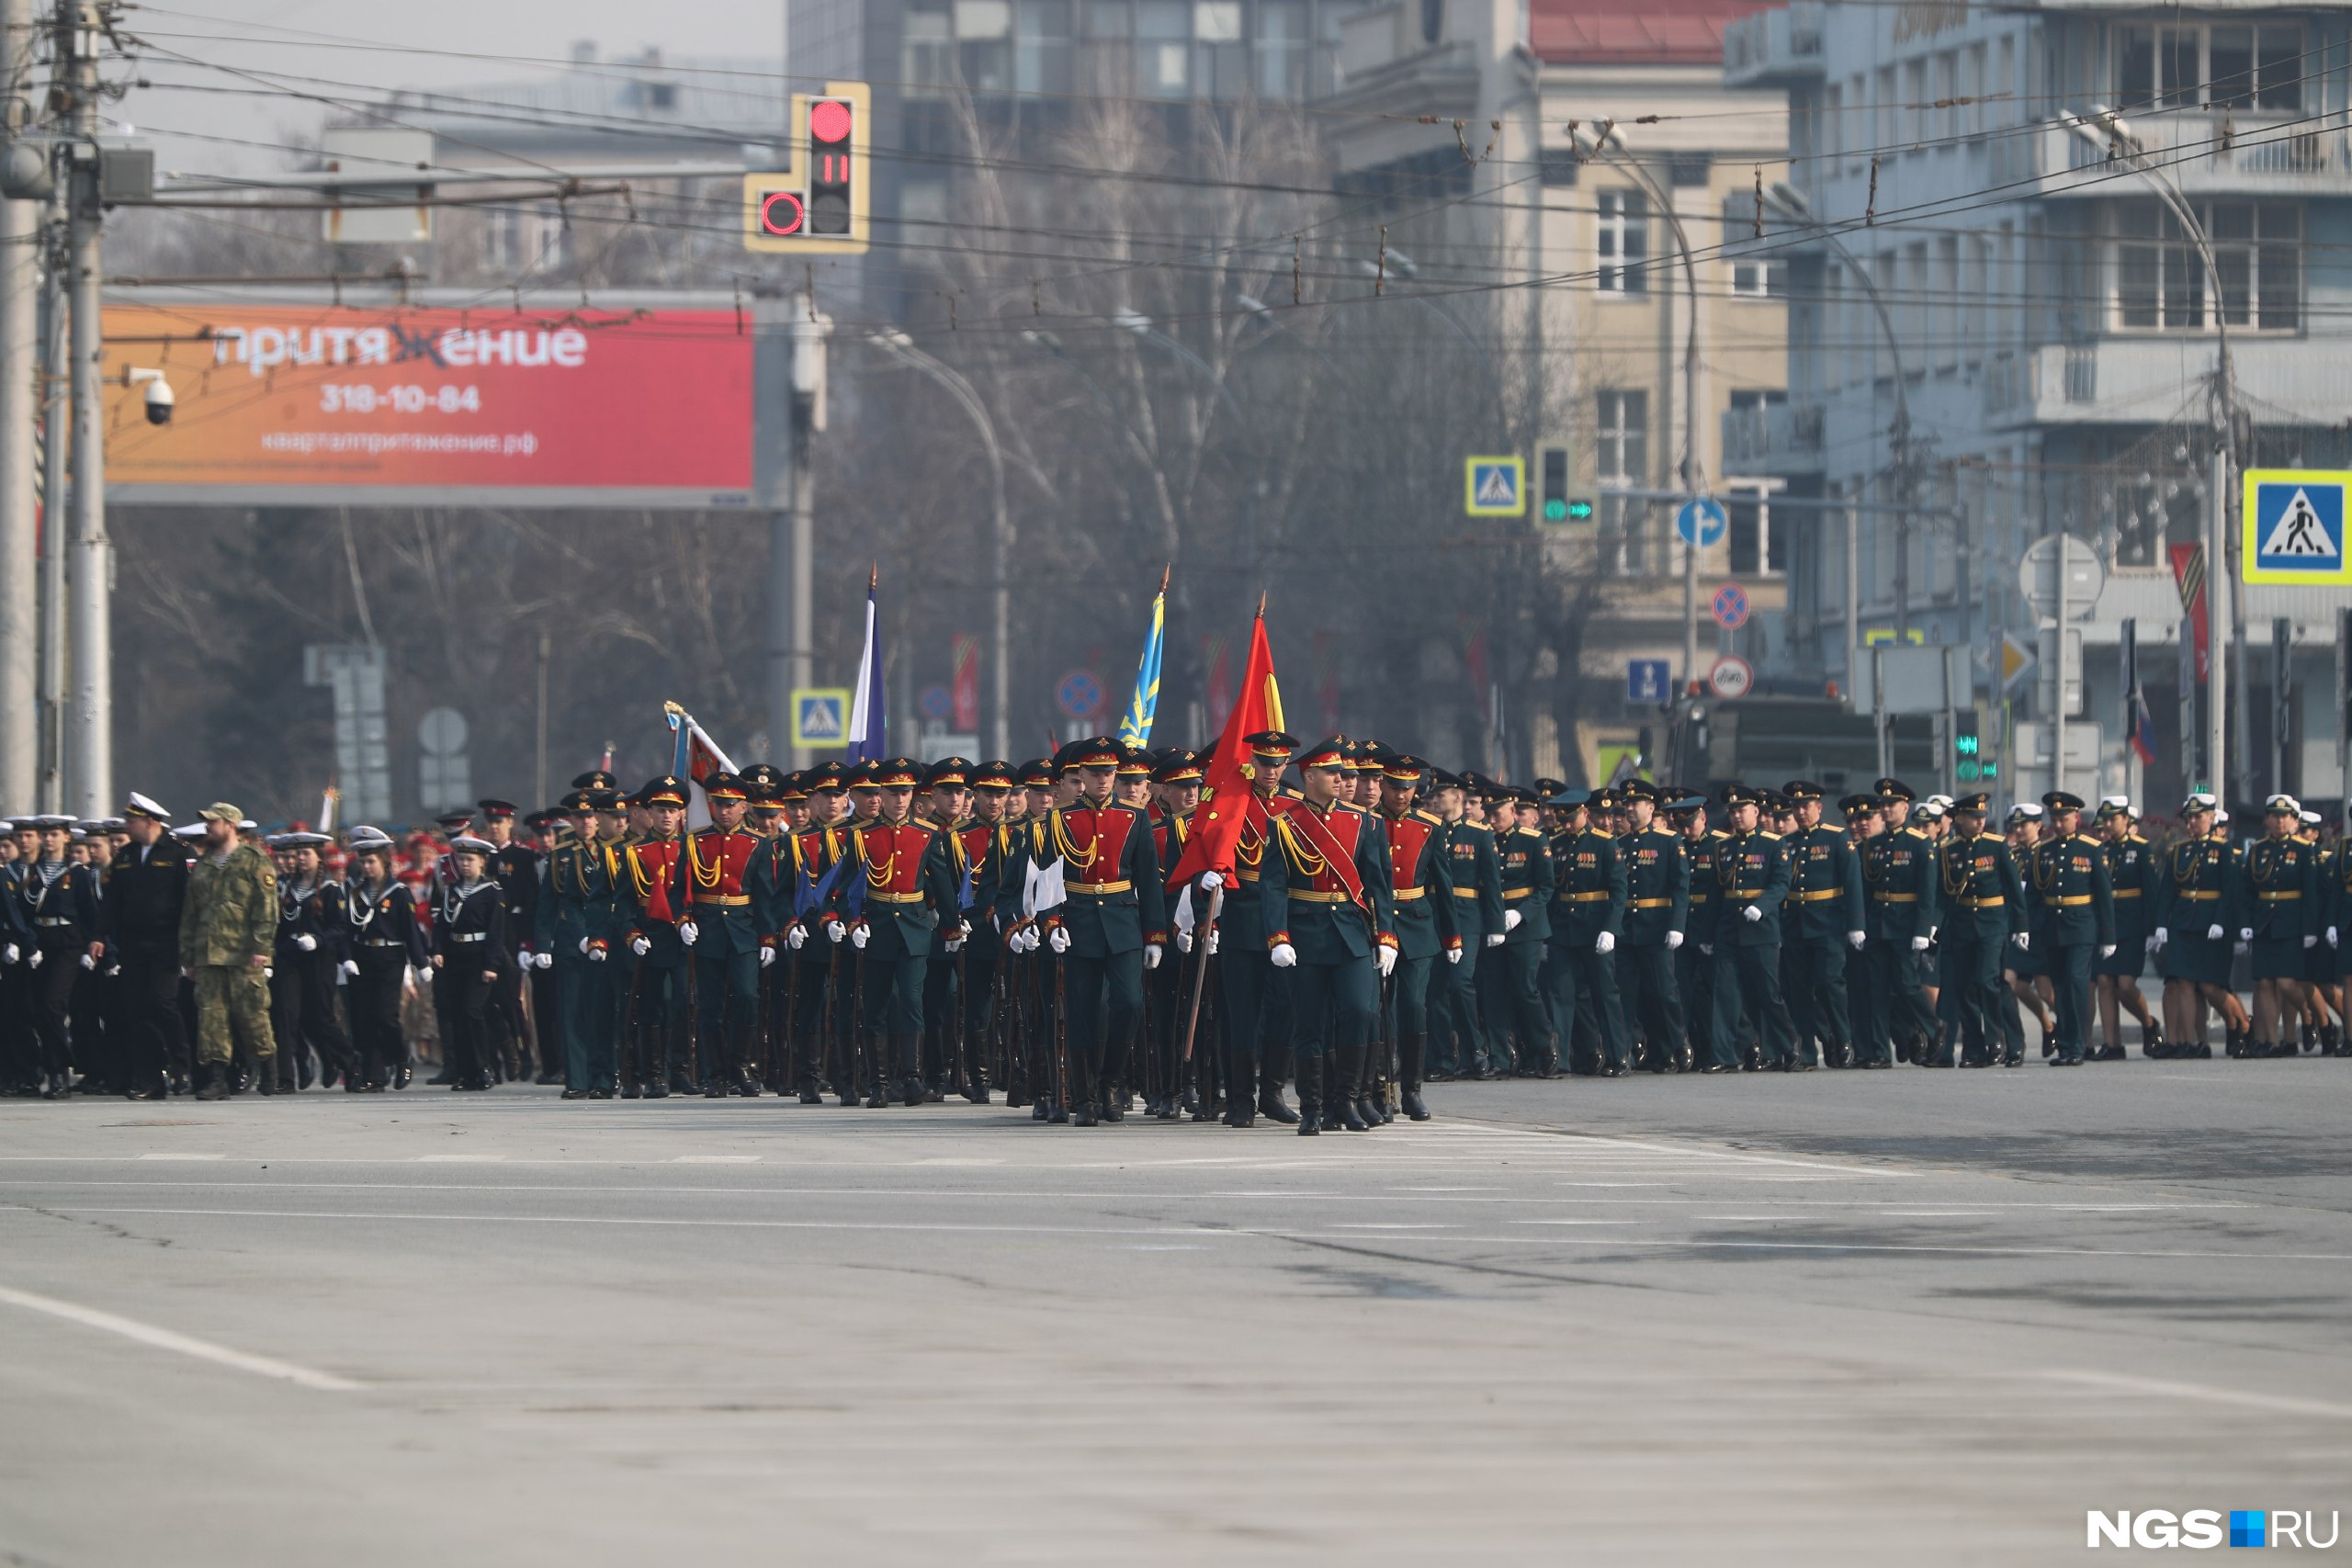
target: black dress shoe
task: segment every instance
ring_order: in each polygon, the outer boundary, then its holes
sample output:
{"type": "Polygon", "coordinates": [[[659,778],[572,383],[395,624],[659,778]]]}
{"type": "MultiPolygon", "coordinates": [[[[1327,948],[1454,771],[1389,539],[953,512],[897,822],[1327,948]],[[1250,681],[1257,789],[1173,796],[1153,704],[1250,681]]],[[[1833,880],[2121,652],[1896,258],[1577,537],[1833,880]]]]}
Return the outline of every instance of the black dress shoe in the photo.
{"type": "Polygon", "coordinates": [[[1032,1108],[1032,1120],[1042,1122],[1049,1119],[1049,1104],[1044,1100],[1040,1099],[1035,1102],[1032,1108]]]}
{"type": "Polygon", "coordinates": [[[1430,1120],[1430,1114],[1418,1088],[1408,1088],[1401,1091],[1400,1100],[1401,1109],[1410,1120],[1418,1122],[1430,1120]]]}
{"type": "Polygon", "coordinates": [[[564,1100],[576,1100],[588,1098],[590,1091],[569,1089],[565,1089],[559,1097],[564,1100]]]}
{"type": "Polygon", "coordinates": [[[1048,1105],[1046,1120],[1050,1124],[1068,1124],[1070,1120],[1070,1111],[1060,1103],[1055,1102],[1048,1105]]]}
{"type": "Polygon", "coordinates": [[[2079,1057],[2073,1057],[2063,1055],[2052,1056],[2049,1065],[2054,1067],[2069,1067],[2083,1065],[2083,1059],[2079,1057]]]}
{"type": "Polygon", "coordinates": [[[1712,1062],[1698,1068],[1698,1072],[1703,1075],[1713,1076],[1734,1073],[1739,1069],[1729,1064],[1712,1062]]]}
{"type": "Polygon", "coordinates": [[[1097,1107],[1091,1101],[1080,1101],[1072,1107],[1069,1115],[1069,1124],[1074,1127],[1091,1128],[1098,1124],[1097,1107]]]}
{"type": "Polygon", "coordinates": [[[644,1085],[642,1093],[644,1098],[650,1100],[668,1098],[671,1092],[669,1086],[663,1081],[656,1080],[644,1085]]]}
{"type": "Polygon", "coordinates": [[[729,1096],[727,1087],[722,1079],[713,1077],[702,1092],[705,1099],[724,1100],[729,1096]]]}
{"type": "Polygon", "coordinates": [[[619,1097],[626,1100],[636,1100],[641,1097],[641,1089],[638,1083],[632,1081],[620,1086],[619,1097]]]}
{"type": "Polygon", "coordinates": [[[1860,1064],[1864,1070],[1891,1070],[1894,1065],[1891,1060],[1881,1057],[1875,1057],[1860,1064]]]}
{"type": "Polygon", "coordinates": [[[798,1102],[805,1105],[820,1105],[824,1102],[822,1095],[812,1084],[800,1089],[797,1095],[798,1102]]]}
{"type": "Polygon", "coordinates": [[[1817,1063],[1800,1061],[1794,1061],[1786,1065],[1784,1070],[1793,1073],[1812,1072],[1817,1070],[1817,1063]]]}
{"type": "Polygon", "coordinates": [[[1623,1078],[1628,1076],[1627,1069],[1622,1066],[1611,1065],[1601,1068],[1599,1076],[1605,1078],[1623,1078]]]}
{"type": "Polygon", "coordinates": [[[608,1088],[599,1088],[587,1091],[587,1098],[599,1100],[609,1100],[615,1097],[614,1090],[608,1088]]]}

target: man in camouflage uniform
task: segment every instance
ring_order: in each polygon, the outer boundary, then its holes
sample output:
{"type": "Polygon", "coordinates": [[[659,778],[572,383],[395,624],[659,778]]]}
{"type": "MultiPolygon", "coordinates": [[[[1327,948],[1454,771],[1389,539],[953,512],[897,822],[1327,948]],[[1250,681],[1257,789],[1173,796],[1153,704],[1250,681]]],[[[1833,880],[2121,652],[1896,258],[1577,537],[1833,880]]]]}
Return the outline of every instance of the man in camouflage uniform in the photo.
{"type": "Polygon", "coordinates": [[[198,1099],[220,1100],[228,1094],[232,1028],[245,1038],[257,1062],[257,1081],[271,1082],[276,1047],[270,1025],[266,969],[273,948],[278,916],[277,881],[267,855],[238,837],[242,813],[232,804],[216,803],[204,809],[205,851],[191,868],[179,931],[180,964],[194,977],[198,1013],[198,1099]]]}

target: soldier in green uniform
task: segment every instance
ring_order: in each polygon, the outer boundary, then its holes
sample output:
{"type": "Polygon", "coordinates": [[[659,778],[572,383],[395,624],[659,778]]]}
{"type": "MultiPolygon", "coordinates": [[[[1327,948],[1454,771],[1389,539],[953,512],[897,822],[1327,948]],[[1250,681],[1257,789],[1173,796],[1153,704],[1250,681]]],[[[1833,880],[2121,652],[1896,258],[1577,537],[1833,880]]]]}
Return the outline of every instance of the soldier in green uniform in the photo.
{"type": "Polygon", "coordinates": [[[1688,869],[1689,891],[1684,943],[1676,954],[1676,982],[1685,1005],[1686,1026],[1693,1070],[1709,1075],[1737,1071],[1731,1031],[1721,1022],[1719,977],[1729,959],[1718,960],[1715,947],[1720,939],[1719,914],[1724,906],[1716,875],[1718,852],[1728,835],[1708,824],[1706,798],[1701,792],[1669,785],[1668,815],[1681,839],[1688,869]]]}
{"type": "Polygon", "coordinates": [[[1616,840],[1592,824],[1593,793],[1572,788],[1554,796],[1551,804],[1560,811],[1565,830],[1555,845],[1556,874],[1549,914],[1555,1014],[1559,1030],[1570,1032],[1569,1072],[1580,1076],[1623,1077],[1630,1069],[1630,1052],[1616,980],[1615,953],[1623,927],[1628,884],[1616,840]],[[1597,1059],[1588,1041],[1599,1046],[1597,1059]]]}
{"type": "Polygon", "coordinates": [[[1874,1035],[1857,1046],[1865,1066],[1924,1058],[1926,1046],[1938,1029],[1924,987],[1933,976],[1926,955],[1934,939],[1937,922],[1935,852],[1928,836],[1908,819],[1914,794],[1900,779],[1882,778],[1875,790],[1888,829],[1872,840],[1865,851],[1862,869],[1869,904],[1869,942],[1864,951],[1871,966],[1874,1035]]]}
{"type": "Polygon", "coordinates": [[[2253,1040],[2245,1053],[2249,1059],[2298,1055],[2295,1032],[2301,1014],[2305,952],[2318,944],[2322,921],[2314,921],[2319,888],[2316,850],[2295,836],[2301,807],[2292,795],[2272,795],[2265,804],[2265,835],[2247,849],[2241,863],[2237,903],[2240,914],[2239,942],[2250,944],[2255,991],[2253,1040]]]}
{"type": "Polygon", "coordinates": [[[564,1055],[564,1100],[611,1099],[617,1077],[616,975],[611,950],[621,936],[624,919],[619,847],[597,834],[598,816],[621,811],[615,792],[575,790],[564,797],[561,807],[574,821],[574,833],[547,855],[535,908],[534,953],[554,970],[560,1017],[560,1035],[564,1055]]]}
{"type": "Polygon", "coordinates": [[[1941,912],[1939,946],[1939,1041],[1930,1066],[1951,1066],[1957,1039],[1962,1067],[1988,1068],[2001,1054],[1994,1048],[2000,994],[2000,967],[2011,925],[2024,917],[2023,888],[2003,839],[1984,831],[1988,795],[1979,793],[1955,800],[1951,809],[1952,829],[1937,848],[1936,865],[1941,912]]]}
{"type": "Polygon", "coordinates": [[[234,805],[217,802],[203,810],[204,850],[192,865],[180,924],[180,964],[194,976],[197,999],[198,1099],[220,1100],[228,1094],[232,1028],[246,1040],[255,1058],[257,1081],[266,1081],[275,1069],[276,1044],[270,1023],[265,971],[274,944],[279,911],[276,874],[266,854],[238,838],[242,814],[234,805]]]}
{"type": "Polygon", "coordinates": [[[1396,1081],[1400,1107],[1412,1121],[1430,1118],[1422,1096],[1432,977],[1441,953],[1456,956],[1464,950],[1450,881],[1450,860],[1441,850],[1443,819],[1416,803],[1416,792],[1430,774],[1429,765],[1419,758],[1388,750],[1383,756],[1377,804],[1389,841],[1395,930],[1399,954],[1392,984],[1386,1029],[1396,1046],[1396,1081]]]}
{"type": "Polygon", "coordinates": [[[1365,1131],[1367,1126],[1349,1093],[1373,1028],[1377,983],[1392,974],[1396,959],[1387,836],[1378,817],[1339,800],[1347,777],[1344,737],[1306,747],[1295,759],[1302,779],[1302,798],[1272,821],[1260,886],[1266,946],[1273,967],[1293,973],[1292,1036],[1299,1095],[1297,1133],[1312,1136],[1328,1124],[1335,1130],[1365,1131]],[[1330,1094],[1325,1094],[1327,1042],[1330,1049],[1330,1094]]]}
{"type": "Polygon", "coordinates": [[[1540,984],[1548,930],[1544,908],[1553,889],[1555,870],[1546,838],[1534,820],[1533,803],[1506,789],[1487,805],[1497,859],[1502,911],[1498,949],[1488,953],[1478,982],[1488,1064],[1493,1074],[1545,1077],[1556,1072],[1556,1044],[1552,1024],[1544,1011],[1540,984]]]}
{"type": "Polygon", "coordinates": [[[2160,875],[2158,857],[2147,840],[2135,830],[2137,817],[2127,795],[2104,796],[2096,818],[2115,905],[2116,953],[2096,963],[2094,976],[2103,1043],[2093,1060],[2120,1061],[2126,1058],[2121,1038],[2121,1014],[2128,1010],[2142,1026],[2143,1055],[2159,1060],[2165,1055],[2161,1026],[2152,1015],[2137,984],[2153,947],[2160,875]]]}
{"type": "MultiPolygon", "coordinates": [[[[1792,881],[1785,908],[1793,910],[1794,930],[1785,938],[1783,966],[1791,981],[1785,994],[1801,1038],[1817,1040],[1823,1058],[1833,1067],[1850,1064],[1853,1037],[1846,981],[1847,954],[1863,950],[1866,931],[1860,862],[1843,833],[1822,823],[1824,792],[1819,784],[1802,779],[1788,782],[1781,792],[1795,809],[1795,830],[1786,838],[1792,881]]],[[[1804,1059],[1814,1059],[1808,1044],[1804,1059]]]]}
{"type": "Polygon", "coordinates": [[[1468,816],[1468,789],[1462,775],[1433,769],[1430,802],[1442,823],[1433,837],[1433,852],[1442,863],[1459,945],[1448,949],[1444,964],[1433,972],[1430,1002],[1431,1036],[1429,1077],[1442,1082],[1463,1072],[1482,1073],[1488,1055],[1477,1004],[1476,974],[1482,963],[1495,961],[1491,951],[1503,945],[1505,915],[1501,894],[1500,867],[1491,830],[1468,816]]]}
{"type": "Polygon", "coordinates": [[[1731,811],[1731,836],[1719,851],[1716,864],[1718,891],[1724,903],[1719,916],[1718,947],[1728,947],[1730,976],[1741,1003],[1759,1032],[1767,1070],[1813,1070],[1795,1053],[1794,1026],[1781,989],[1779,975],[1780,907],[1787,895],[1791,876],[1786,845],[1778,836],[1758,827],[1764,795],[1760,792],[1736,784],[1726,791],[1731,811]]]}
{"type": "Polygon", "coordinates": [[[1626,882],[1626,899],[1616,958],[1624,1011],[1638,1024],[1645,1057],[1635,1063],[1657,1075],[1690,1066],[1682,999],[1675,979],[1676,953],[1686,943],[1690,871],[1680,837],[1657,821],[1657,791],[1645,781],[1630,780],[1619,791],[1629,829],[1617,846],[1626,882]]]}
{"type": "Polygon", "coordinates": [[[2031,945],[2044,963],[2053,990],[2053,1066],[2075,1066],[2084,1063],[2090,1014],[2090,971],[2095,957],[2110,957],[2115,947],[2113,905],[2104,858],[2096,840],[2078,831],[2084,801],[2068,792],[2052,791],[2042,797],[2051,832],[2036,846],[2031,876],[2036,908],[2031,945]]]}
{"type": "Polygon", "coordinates": [[[2034,851],[2041,837],[2044,811],[2037,801],[2016,802],[2005,825],[2009,852],[2021,886],[2026,889],[2026,913],[2024,920],[2013,922],[2008,947],[2002,959],[2007,992],[2002,1011],[2008,1065],[2021,1065],[2023,1057],[2023,1012],[2030,1008],[2042,1034],[2041,1056],[2052,1055],[2053,1021],[2049,1010],[2049,984],[2043,958],[2032,949],[2031,930],[2037,907],[2031,886],[2034,851]]]}

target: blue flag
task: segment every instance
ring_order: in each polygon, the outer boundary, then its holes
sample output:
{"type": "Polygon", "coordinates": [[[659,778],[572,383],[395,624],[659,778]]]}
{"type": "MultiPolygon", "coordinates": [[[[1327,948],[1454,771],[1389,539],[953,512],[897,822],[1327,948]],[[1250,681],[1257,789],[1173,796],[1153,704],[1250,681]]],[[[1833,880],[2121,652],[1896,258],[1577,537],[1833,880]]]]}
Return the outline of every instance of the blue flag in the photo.
{"type": "Polygon", "coordinates": [[[1134,693],[1120,723],[1117,739],[1139,748],[1148,745],[1155,720],[1161,675],[1165,612],[1165,577],[1160,591],[1154,598],[1148,632],[1139,663],[1134,693]]]}
{"type": "Polygon", "coordinates": [[[852,704],[848,728],[848,761],[853,763],[882,760],[887,754],[887,730],[882,656],[878,646],[877,568],[870,578],[865,626],[865,643],[852,704]]]}

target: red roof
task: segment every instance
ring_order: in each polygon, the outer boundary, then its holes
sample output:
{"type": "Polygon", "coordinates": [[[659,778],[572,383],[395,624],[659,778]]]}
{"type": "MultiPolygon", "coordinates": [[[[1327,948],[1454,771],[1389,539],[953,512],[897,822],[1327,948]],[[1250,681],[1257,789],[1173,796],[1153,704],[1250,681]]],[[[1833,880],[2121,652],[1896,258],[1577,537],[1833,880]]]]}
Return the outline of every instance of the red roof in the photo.
{"type": "Polygon", "coordinates": [[[1532,43],[1536,56],[1549,63],[1596,62],[1624,64],[1721,64],[1724,33],[1727,23],[1769,8],[1758,0],[1643,0],[1637,5],[1623,0],[1532,0],[1532,43]]]}

